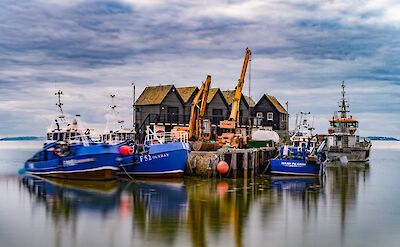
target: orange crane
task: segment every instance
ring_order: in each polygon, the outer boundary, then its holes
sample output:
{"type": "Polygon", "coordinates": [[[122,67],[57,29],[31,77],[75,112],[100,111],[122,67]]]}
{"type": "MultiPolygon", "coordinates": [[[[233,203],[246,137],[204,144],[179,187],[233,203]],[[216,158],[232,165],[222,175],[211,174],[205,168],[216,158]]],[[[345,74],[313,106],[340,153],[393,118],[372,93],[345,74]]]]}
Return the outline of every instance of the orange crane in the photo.
{"type": "Polygon", "coordinates": [[[241,148],[245,145],[247,145],[247,136],[244,129],[244,131],[238,128],[239,122],[239,104],[241,99],[244,83],[246,73],[249,61],[251,60],[251,50],[248,48],[246,48],[244,60],[241,73],[239,78],[232,104],[230,115],[228,120],[224,120],[219,123],[219,128],[228,131],[224,133],[218,138],[220,146],[229,145],[233,147],[241,148]]]}
{"type": "Polygon", "coordinates": [[[191,110],[190,120],[189,124],[188,135],[189,140],[196,140],[194,141],[203,140],[209,140],[211,132],[210,128],[211,128],[209,120],[205,119],[205,115],[209,90],[211,82],[211,76],[208,74],[206,80],[202,84],[200,89],[193,100],[191,110]]]}

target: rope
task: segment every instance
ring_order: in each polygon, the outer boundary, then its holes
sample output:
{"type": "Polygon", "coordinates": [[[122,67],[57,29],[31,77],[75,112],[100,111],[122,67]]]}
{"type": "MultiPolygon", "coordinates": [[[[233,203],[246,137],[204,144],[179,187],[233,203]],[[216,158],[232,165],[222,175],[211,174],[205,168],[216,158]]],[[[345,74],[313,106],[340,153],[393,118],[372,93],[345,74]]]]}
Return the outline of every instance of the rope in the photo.
{"type": "MultiPolygon", "coordinates": [[[[133,180],[135,179],[131,176],[130,175],[125,169],[123,165],[122,164],[121,162],[120,165],[120,166],[128,177],[132,180],[133,180]]],[[[132,164],[133,166],[133,163],[132,164]]]]}

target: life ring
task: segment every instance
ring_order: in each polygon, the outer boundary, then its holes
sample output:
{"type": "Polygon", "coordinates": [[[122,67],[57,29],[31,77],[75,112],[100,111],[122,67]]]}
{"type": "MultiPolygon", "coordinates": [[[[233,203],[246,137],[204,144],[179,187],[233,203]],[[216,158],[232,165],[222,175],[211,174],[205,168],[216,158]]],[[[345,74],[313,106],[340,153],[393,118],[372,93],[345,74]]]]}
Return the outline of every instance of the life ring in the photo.
{"type": "Polygon", "coordinates": [[[62,155],[62,151],[60,147],[55,147],[53,151],[54,154],[58,156],[61,156],[62,155]]]}

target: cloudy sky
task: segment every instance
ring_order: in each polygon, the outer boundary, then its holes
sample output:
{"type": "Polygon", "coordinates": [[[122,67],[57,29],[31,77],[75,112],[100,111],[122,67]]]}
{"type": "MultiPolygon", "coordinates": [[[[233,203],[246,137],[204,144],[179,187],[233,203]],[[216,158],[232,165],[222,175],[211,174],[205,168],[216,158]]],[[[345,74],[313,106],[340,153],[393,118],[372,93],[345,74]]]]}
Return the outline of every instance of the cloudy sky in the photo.
{"type": "Polygon", "coordinates": [[[105,124],[111,94],[116,94],[120,112],[128,121],[130,117],[131,82],[136,82],[138,95],[145,86],[172,83],[178,86],[198,85],[211,73],[213,85],[226,89],[234,88],[240,73],[245,48],[250,47],[253,52],[251,75],[251,96],[257,100],[265,93],[276,96],[282,103],[288,101],[293,124],[295,113],[309,110],[315,117],[315,126],[319,133],[326,133],[329,119],[335,110],[340,96],[340,83],[344,80],[347,84],[351,113],[360,120],[360,134],[400,136],[400,7],[399,1],[381,0],[313,1],[309,0],[219,1],[141,1],[137,0],[103,1],[73,0],[28,1],[0,0],[0,136],[33,135],[43,135],[56,112],[54,93],[59,89],[64,90],[64,109],[71,114],[80,113],[86,124],[101,129],[105,124]]]}

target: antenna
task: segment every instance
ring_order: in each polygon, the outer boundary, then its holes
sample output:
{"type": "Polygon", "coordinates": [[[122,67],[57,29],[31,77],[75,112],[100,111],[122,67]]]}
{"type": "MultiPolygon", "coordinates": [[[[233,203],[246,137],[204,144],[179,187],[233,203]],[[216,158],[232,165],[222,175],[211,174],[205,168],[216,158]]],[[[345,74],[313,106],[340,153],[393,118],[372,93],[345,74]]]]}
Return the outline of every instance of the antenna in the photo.
{"type": "Polygon", "coordinates": [[[61,95],[63,95],[63,92],[60,90],[59,89],[57,93],[54,94],[57,95],[58,99],[58,103],[56,103],[56,106],[58,106],[62,115],[64,115],[63,110],[62,108],[63,104],[61,101],[61,95]]]}
{"type": "Polygon", "coordinates": [[[114,115],[116,115],[116,110],[115,110],[117,106],[116,106],[114,102],[115,96],[115,94],[112,94],[110,95],[111,99],[111,103],[110,108],[111,108],[114,115]]]}
{"type": "Polygon", "coordinates": [[[348,108],[349,106],[347,100],[345,98],[345,93],[346,95],[345,88],[346,87],[344,81],[342,81],[342,86],[341,84],[342,90],[341,95],[342,93],[342,98],[339,106],[340,110],[339,111],[341,114],[341,118],[347,118],[347,112],[349,112],[348,108]]]}

